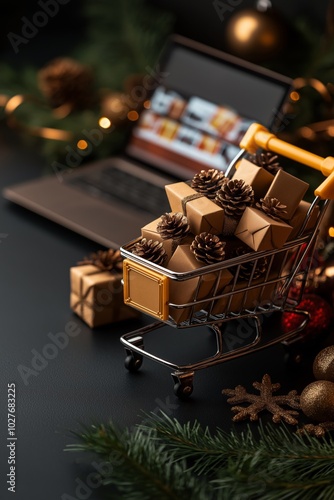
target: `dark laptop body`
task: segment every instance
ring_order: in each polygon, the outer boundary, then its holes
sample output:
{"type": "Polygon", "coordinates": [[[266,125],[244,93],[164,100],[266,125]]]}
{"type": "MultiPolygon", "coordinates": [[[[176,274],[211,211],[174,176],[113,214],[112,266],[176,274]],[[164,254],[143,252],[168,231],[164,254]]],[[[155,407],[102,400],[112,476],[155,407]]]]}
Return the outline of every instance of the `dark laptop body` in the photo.
{"type": "MultiPolygon", "coordinates": [[[[204,168],[216,168],[224,170],[239,150],[239,141],[251,122],[256,121],[275,131],[281,122],[281,108],[291,88],[290,79],[182,37],[174,36],[169,42],[155,68],[149,68],[150,73],[155,75],[156,84],[147,89],[150,107],[142,112],[138,121],[133,128],[123,155],[91,163],[82,167],[67,169],[72,172],[67,175],[53,175],[6,188],[3,193],[5,198],[85,236],[103,246],[118,247],[139,235],[141,227],[168,210],[164,189],[167,183],[190,179],[195,173],[204,168]]],[[[100,134],[108,133],[101,129],[100,134]]]]}

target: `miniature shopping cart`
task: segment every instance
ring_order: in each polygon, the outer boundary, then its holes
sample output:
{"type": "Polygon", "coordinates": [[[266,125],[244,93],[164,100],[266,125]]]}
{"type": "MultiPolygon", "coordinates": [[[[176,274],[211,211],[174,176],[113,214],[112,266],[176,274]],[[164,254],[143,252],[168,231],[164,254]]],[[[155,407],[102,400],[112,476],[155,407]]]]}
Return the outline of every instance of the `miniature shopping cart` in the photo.
{"type": "Polygon", "coordinates": [[[301,333],[310,318],[309,312],[296,308],[301,299],[310,268],[321,221],[330,199],[334,199],[334,158],[329,157],[325,159],[280,140],[260,125],[252,124],[240,143],[241,151],[229,166],[225,176],[232,177],[237,163],[247,152],[253,154],[260,149],[273,152],[322,172],[326,179],[315,191],[315,197],[308,210],[304,221],[296,237],[281,248],[267,251],[253,252],[187,272],[174,272],[133,254],[131,250],[140,238],[122,246],[121,251],[124,258],[124,300],[128,304],[155,318],[155,322],[121,337],[126,352],[125,365],[129,371],[135,371],[140,368],[144,356],[149,358],[170,368],[174,384],[174,393],[180,398],[186,398],[192,393],[194,375],[197,370],[203,369],[267,347],[279,342],[285,344],[293,343],[301,337],[301,333]],[[164,324],[181,330],[194,327],[207,327],[215,333],[216,351],[213,356],[189,364],[179,365],[155,355],[144,348],[144,336],[162,327],[164,324]],[[267,338],[262,331],[262,318],[273,313],[291,311],[301,316],[301,323],[293,331],[281,332],[273,338],[267,338]],[[248,345],[242,345],[232,350],[226,350],[224,346],[224,328],[227,322],[243,320],[253,319],[254,333],[248,345]],[[170,301],[170,288],[197,277],[197,286],[191,302],[177,303],[170,301]],[[215,281],[208,297],[201,298],[197,293],[203,281],[214,272],[215,281]],[[222,275],[227,269],[234,277],[232,282],[221,291],[219,285],[222,275]],[[240,286],[239,274],[242,266],[246,265],[250,268],[249,279],[240,286]],[[265,273],[260,282],[256,279],[257,269],[262,263],[266,260],[265,273]],[[311,215],[313,219],[312,229],[307,229],[311,215]],[[184,318],[180,323],[174,317],[184,318]],[[294,294],[289,293],[293,286],[294,294]]]}

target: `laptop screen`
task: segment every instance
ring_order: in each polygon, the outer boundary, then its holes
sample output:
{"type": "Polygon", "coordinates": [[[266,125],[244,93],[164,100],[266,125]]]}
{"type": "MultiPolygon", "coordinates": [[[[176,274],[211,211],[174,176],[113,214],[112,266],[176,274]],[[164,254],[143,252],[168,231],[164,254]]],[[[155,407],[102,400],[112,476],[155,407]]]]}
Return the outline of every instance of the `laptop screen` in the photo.
{"type": "Polygon", "coordinates": [[[206,168],[214,168],[225,170],[239,150],[239,142],[251,123],[255,121],[273,130],[281,107],[291,86],[291,80],[213,49],[203,49],[201,45],[177,37],[170,45],[156,74],[158,83],[150,98],[149,107],[141,113],[139,121],[133,129],[127,151],[131,156],[186,180],[196,171],[206,168]]]}

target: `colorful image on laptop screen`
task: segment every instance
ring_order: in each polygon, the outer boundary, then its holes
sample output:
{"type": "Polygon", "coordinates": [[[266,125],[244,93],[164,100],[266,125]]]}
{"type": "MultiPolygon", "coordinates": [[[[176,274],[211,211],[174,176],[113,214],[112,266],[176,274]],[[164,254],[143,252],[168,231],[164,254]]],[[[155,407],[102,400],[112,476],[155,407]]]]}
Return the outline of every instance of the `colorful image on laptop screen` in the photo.
{"type": "Polygon", "coordinates": [[[188,96],[161,86],[156,89],[152,97],[149,110],[145,110],[142,114],[140,122],[133,132],[132,141],[136,147],[143,148],[148,152],[165,158],[170,161],[187,168],[196,170],[206,167],[224,170],[239,150],[238,145],[242,137],[252,121],[246,117],[242,117],[231,107],[218,105],[197,96],[188,96]]]}
{"type": "Polygon", "coordinates": [[[193,46],[183,46],[173,42],[158,67],[157,85],[150,97],[150,108],[144,111],[133,129],[127,150],[130,155],[154,167],[188,179],[193,172],[205,168],[215,168],[225,170],[231,161],[239,151],[240,140],[252,122],[258,122],[271,129],[279,114],[280,108],[292,83],[286,78],[232,57],[212,50],[208,53],[195,50],[193,46]]]}

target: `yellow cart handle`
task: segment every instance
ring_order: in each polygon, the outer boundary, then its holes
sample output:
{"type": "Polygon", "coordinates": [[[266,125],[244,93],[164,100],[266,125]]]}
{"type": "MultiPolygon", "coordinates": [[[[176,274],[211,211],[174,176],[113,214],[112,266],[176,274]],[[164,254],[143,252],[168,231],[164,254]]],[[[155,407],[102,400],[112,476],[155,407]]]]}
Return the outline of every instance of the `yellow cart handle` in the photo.
{"type": "Polygon", "coordinates": [[[324,158],[302,149],[298,147],[279,139],[260,124],[253,123],[248,129],[240,143],[240,147],[250,153],[255,155],[256,149],[261,148],[276,153],[320,171],[326,178],[314,192],[315,195],[322,199],[329,199],[334,200],[334,157],[328,157],[324,158]]]}

